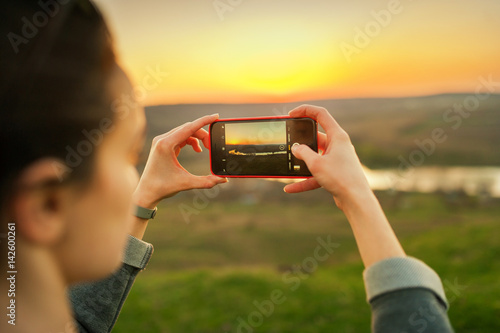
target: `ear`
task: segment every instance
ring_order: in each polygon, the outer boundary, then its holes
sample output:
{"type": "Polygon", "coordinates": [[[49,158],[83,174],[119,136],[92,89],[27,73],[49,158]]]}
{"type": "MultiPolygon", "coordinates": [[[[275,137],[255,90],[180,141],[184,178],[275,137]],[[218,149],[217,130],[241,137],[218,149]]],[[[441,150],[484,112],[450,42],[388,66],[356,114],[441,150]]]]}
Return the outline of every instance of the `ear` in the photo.
{"type": "Polygon", "coordinates": [[[18,187],[13,190],[15,194],[11,201],[10,212],[11,219],[15,221],[17,225],[17,229],[23,238],[30,242],[42,245],[48,245],[53,244],[61,238],[65,228],[68,204],[70,199],[67,186],[59,185],[60,181],[60,167],[61,163],[57,160],[48,158],[37,161],[23,170],[16,183],[18,187]],[[55,183],[57,185],[45,186],[38,186],[49,182],[55,183]]]}

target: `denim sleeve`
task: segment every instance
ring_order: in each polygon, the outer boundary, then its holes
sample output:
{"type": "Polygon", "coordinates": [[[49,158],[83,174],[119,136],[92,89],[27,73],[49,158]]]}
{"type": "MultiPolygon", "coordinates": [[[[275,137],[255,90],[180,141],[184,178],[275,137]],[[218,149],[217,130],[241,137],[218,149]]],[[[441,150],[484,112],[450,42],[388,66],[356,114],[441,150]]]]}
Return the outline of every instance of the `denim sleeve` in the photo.
{"type": "Polygon", "coordinates": [[[368,300],[372,309],[372,332],[397,333],[425,332],[429,333],[438,332],[443,333],[454,332],[447,315],[448,304],[440,278],[432,269],[420,260],[409,257],[397,257],[380,261],[367,268],[364,273],[365,286],[368,300]]]}
{"type": "Polygon", "coordinates": [[[121,268],[108,278],[94,282],[76,285],[69,290],[69,297],[72,304],[77,328],[81,332],[95,333],[110,332],[114,325],[136,277],[139,272],[146,267],[153,252],[153,246],[130,235],[124,257],[123,264],[121,268]]]}

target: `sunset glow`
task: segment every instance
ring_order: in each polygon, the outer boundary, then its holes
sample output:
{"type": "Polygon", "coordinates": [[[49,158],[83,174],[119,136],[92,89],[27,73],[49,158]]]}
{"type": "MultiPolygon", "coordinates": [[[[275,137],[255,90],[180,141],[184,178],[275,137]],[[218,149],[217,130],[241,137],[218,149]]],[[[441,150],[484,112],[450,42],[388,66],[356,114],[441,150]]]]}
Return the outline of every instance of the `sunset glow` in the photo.
{"type": "Polygon", "coordinates": [[[478,77],[491,75],[500,82],[500,19],[500,2],[488,0],[468,1],[394,1],[365,0],[353,2],[317,0],[311,1],[266,1],[262,0],[242,1],[231,9],[223,12],[214,8],[212,1],[147,0],[143,1],[100,0],[96,1],[107,17],[116,40],[121,62],[137,86],[150,74],[151,68],[158,68],[169,75],[161,76],[154,88],[148,89],[144,104],[286,102],[311,99],[368,97],[389,97],[472,91],[477,83],[478,77]]]}
{"type": "Polygon", "coordinates": [[[286,122],[282,121],[277,121],[275,122],[245,123],[227,123],[225,126],[225,141],[226,145],[263,145],[282,144],[286,144],[286,122]]]}

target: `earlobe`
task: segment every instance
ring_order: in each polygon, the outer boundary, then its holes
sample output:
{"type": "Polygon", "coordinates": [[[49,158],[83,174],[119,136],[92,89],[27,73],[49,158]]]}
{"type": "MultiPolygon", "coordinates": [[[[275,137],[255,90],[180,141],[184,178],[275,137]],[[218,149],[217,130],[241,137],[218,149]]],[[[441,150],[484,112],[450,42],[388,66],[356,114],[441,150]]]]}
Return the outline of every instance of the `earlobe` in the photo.
{"type": "Polygon", "coordinates": [[[68,199],[66,186],[60,184],[57,172],[57,168],[54,168],[55,163],[60,163],[53,159],[43,159],[32,164],[23,171],[16,182],[17,186],[14,190],[14,196],[11,202],[11,218],[16,222],[19,235],[27,241],[41,245],[50,245],[55,243],[61,238],[65,228],[66,218],[65,220],[68,199]],[[42,184],[53,184],[44,186],[42,184]]]}

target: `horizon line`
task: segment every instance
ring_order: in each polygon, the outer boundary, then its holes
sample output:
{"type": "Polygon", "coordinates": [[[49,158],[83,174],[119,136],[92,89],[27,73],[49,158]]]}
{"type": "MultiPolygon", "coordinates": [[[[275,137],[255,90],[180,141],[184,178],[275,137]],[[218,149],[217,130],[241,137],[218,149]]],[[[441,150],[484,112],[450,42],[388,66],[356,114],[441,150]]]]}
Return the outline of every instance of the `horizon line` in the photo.
{"type": "MultiPolygon", "coordinates": [[[[323,101],[336,101],[359,100],[364,100],[375,99],[379,100],[384,99],[391,99],[395,100],[397,99],[420,98],[425,98],[442,96],[451,95],[475,95],[475,92],[444,92],[442,93],[424,95],[391,96],[384,97],[380,96],[349,97],[341,98],[343,97],[335,98],[324,98],[301,100],[292,100],[285,102],[243,102],[239,103],[229,102],[218,102],[196,103],[178,103],[168,104],[170,103],[154,104],[144,105],[144,107],[172,106],[187,105],[260,105],[282,104],[303,103],[323,101]]],[[[500,97],[500,93],[491,93],[490,96],[496,96],[500,97]]]]}

